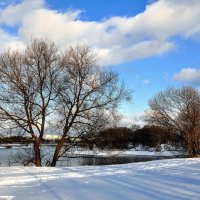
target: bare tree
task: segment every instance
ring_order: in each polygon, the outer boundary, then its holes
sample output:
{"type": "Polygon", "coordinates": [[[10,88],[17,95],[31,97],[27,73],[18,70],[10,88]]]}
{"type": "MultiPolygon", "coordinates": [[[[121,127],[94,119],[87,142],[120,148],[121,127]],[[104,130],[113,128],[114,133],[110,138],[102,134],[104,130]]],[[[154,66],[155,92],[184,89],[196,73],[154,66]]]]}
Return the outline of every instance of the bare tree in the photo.
{"type": "Polygon", "coordinates": [[[107,119],[115,114],[118,107],[120,103],[130,98],[130,95],[127,91],[123,83],[120,83],[119,79],[118,74],[111,71],[107,71],[98,66],[95,56],[89,47],[85,46],[77,46],[74,48],[70,48],[62,59],[62,63],[64,74],[62,82],[64,83],[58,99],[58,108],[57,106],[58,113],[63,124],[63,128],[61,138],[56,147],[51,166],[55,166],[58,159],[66,151],[62,149],[66,138],[72,133],[77,136],[83,136],[83,134],[87,133],[88,128],[90,129],[96,125],[98,120],[100,121],[99,113],[103,113],[107,115],[107,119]]]}
{"type": "Polygon", "coordinates": [[[150,111],[146,112],[148,122],[154,125],[160,126],[166,129],[171,133],[180,135],[184,141],[184,146],[188,151],[190,156],[194,156],[200,154],[200,95],[199,91],[194,89],[190,87],[185,87],[178,89],[174,88],[170,88],[163,92],[160,92],[149,101],[150,111]]]}
{"type": "Polygon", "coordinates": [[[21,53],[17,51],[15,52],[8,51],[0,55],[0,72],[1,76],[0,83],[0,120],[4,122],[4,128],[20,128],[25,133],[30,135],[33,140],[33,146],[35,158],[34,161],[36,166],[41,166],[41,159],[40,150],[41,142],[45,133],[46,118],[50,115],[55,105],[50,102],[54,101],[57,96],[57,90],[55,87],[59,77],[59,56],[54,44],[43,40],[35,40],[27,47],[25,51],[21,53]]]}
{"type": "Polygon", "coordinates": [[[4,130],[8,129],[18,130],[20,129],[23,134],[30,135],[33,141],[34,163],[37,167],[42,165],[41,152],[42,139],[49,129],[54,130],[53,134],[59,134],[60,138],[56,147],[52,160],[49,162],[51,166],[55,166],[58,159],[66,152],[65,143],[66,139],[74,134],[77,138],[85,134],[94,124],[98,119],[100,113],[106,113],[106,116],[113,116],[120,103],[125,100],[129,99],[130,95],[124,85],[119,79],[116,73],[106,70],[98,66],[94,55],[89,47],[81,46],[71,47],[64,53],[59,52],[54,43],[41,39],[36,39],[28,46],[24,52],[12,51],[6,51],[0,55],[0,120],[4,130]]]}

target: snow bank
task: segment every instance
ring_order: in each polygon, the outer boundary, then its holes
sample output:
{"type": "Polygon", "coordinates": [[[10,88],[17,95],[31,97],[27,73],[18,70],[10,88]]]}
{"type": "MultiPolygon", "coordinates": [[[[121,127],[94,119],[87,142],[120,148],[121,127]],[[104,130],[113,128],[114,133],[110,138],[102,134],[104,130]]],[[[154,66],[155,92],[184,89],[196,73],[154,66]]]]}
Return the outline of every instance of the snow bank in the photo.
{"type": "Polygon", "coordinates": [[[160,199],[165,200],[176,199],[200,199],[199,190],[200,192],[200,158],[193,159],[183,159],[161,160],[120,165],[104,166],[55,168],[17,167],[0,167],[0,199],[5,200],[42,200],[46,199],[51,200],[100,200],[105,199],[114,200],[153,199],[160,199]]]}
{"type": "Polygon", "coordinates": [[[93,155],[100,156],[106,156],[104,157],[116,155],[122,156],[127,155],[133,155],[152,156],[182,156],[187,155],[187,151],[186,153],[183,149],[178,149],[170,145],[166,144],[161,144],[160,147],[159,151],[154,147],[151,148],[146,146],[139,145],[129,150],[100,150],[97,148],[93,148],[95,149],[91,150],[80,148],[74,147],[76,148],[71,148],[71,149],[68,153],[72,155],[87,155],[95,156],[93,155]]]}

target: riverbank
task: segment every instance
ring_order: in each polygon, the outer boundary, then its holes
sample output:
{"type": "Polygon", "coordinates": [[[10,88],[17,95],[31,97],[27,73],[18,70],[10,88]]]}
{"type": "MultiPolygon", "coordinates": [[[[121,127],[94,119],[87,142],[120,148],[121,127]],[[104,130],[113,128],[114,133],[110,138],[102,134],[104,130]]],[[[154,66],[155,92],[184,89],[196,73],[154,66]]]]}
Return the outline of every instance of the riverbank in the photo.
{"type": "Polygon", "coordinates": [[[199,199],[200,183],[200,158],[188,159],[179,159],[161,160],[139,163],[125,164],[121,165],[103,166],[52,168],[42,167],[44,168],[28,167],[0,167],[0,199],[9,200],[19,200],[23,199],[32,200],[41,200],[45,199],[52,200],[63,200],[67,199],[74,200],[98,200],[103,199],[116,200],[141,199],[146,200],[160,199],[165,200],[176,199],[199,199]]]}
{"type": "MultiPolygon", "coordinates": [[[[186,155],[187,153],[182,149],[178,149],[175,147],[165,144],[161,144],[159,149],[158,149],[155,147],[149,148],[151,147],[139,145],[135,147],[130,149],[116,150],[117,149],[109,150],[103,150],[95,148],[94,148],[91,150],[78,147],[72,147],[67,153],[67,155],[85,155],[90,156],[88,155],[95,156],[104,156],[123,155],[135,155],[154,156],[161,156],[186,155]]],[[[16,151],[22,149],[32,148],[32,145],[12,144],[0,144],[0,150],[12,148],[12,149],[16,149],[16,151]]],[[[53,149],[56,147],[53,145],[44,144],[43,147],[44,148],[49,148],[53,149]]]]}
{"type": "MultiPolygon", "coordinates": [[[[134,148],[127,150],[100,150],[95,148],[92,150],[81,148],[76,147],[72,148],[66,153],[64,157],[62,157],[57,166],[65,167],[74,166],[97,165],[105,165],[120,164],[138,162],[142,162],[146,161],[162,159],[180,157],[187,157],[182,150],[178,150],[171,147],[170,148],[165,145],[161,145],[161,147],[158,152],[155,148],[144,147],[140,145],[134,148]]],[[[27,153],[27,151],[31,150],[32,146],[25,146],[21,147],[16,145],[11,148],[1,147],[0,150],[0,166],[19,166],[23,163],[17,162],[18,155],[23,153],[27,153]]],[[[54,147],[47,145],[42,148],[43,155],[49,156],[54,151],[54,147]]],[[[49,157],[43,157],[43,161],[45,162],[45,159],[49,157]]]]}

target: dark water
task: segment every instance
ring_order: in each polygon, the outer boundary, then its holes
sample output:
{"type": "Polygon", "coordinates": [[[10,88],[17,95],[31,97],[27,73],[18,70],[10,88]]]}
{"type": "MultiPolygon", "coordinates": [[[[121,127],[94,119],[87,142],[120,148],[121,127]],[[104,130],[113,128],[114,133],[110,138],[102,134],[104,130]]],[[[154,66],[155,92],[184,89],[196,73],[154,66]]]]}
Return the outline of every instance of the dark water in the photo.
{"type": "MultiPolygon", "coordinates": [[[[83,166],[108,165],[121,164],[139,162],[143,162],[147,161],[164,159],[168,158],[172,158],[173,157],[157,156],[151,156],[131,155],[126,155],[106,156],[86,156],[88,155],[80,156],[76,156],[74,155],[70,157],[64,157],[56,164],[59,166],[65,167],[66,166],[83,166]]],[[[13,162],[14,158],[17,154],[19,150],[19,149],[12,148],[8,149],[7,148],[4,148],[0,149],[0,166],[15,166],[20,164],[13,162]]]]}
{"type": "Polygon", "coordinates": [[[111,156],[107,157],[95,156],[91,157],[93,156],[87,157],[89,156],[80,157],[76,157],[66,158],[61,162],[57,163],[61,166],[85,166],[106,165],[123,164],[127,163],[142,162],[154,160],[157,160],[170,158],[171,157],[159,156],[150,156],[132,155],[122,155],[118,156],[111,156]]]}

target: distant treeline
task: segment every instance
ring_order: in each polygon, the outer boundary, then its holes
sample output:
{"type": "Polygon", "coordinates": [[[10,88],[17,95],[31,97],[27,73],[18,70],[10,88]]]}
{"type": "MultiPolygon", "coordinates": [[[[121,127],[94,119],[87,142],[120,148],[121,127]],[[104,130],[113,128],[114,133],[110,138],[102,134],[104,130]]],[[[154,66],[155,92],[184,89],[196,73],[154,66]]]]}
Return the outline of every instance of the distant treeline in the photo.
{"type": "Polygon", "coordinates": [[[5,136],[3,137],[4,136],[0,137],[0,143],[31,143],[32,141],[30,137],[18,136],[5,136]]]}
{"type": "Polygon", "coordinates": [[[151,126],[145,126],[145,127],[134,130],[130,128],[125,127],[121,127],[109,128],[99,133],[98,136],[92,138],[86,137],[82,139],[82,144],[88,145],[91,150],[94,146],[98,148],[105,149],[128,149],[138,145],[148,146],[149,147],[158,147],[161,145],[159,144],[164,144],[169,143],[175,146],[180,146],[183,141],[181,137],[177,135],[173,135],[169,133],[165,130],[159,127],[151,126]]]}
{"type": "MultiPolygon", "coordinates": [[[[92,137],[86,135],[85,137],[79,138],[79,140],[76,144],[77,146],[84,147],[92,149],[92,148],[96,147],[100,149],[128,149],[138,145],[141,145],[151,147],[159,147],[160,144],[164,144],[169,143],[175,146],[177,145],[179,146],[184,140],[179,136],[170,134],[165,130],[159,127],[153,126],[145,126],[145,127],[134,130],[130,128],[124,127],[120,127],[108,128],[96,134],[96,136],[92,135],[92,137]]],[[[33,143],[32,139],[30,137],[14,136],[9,137],[0,138],[0,143],[33,143]]],[[[43,143],[56,143],[56,140],[44,140],[43,138],[43,143]]],[[[66,145],[71,143],[74,138],[68,138],[65,142],[66,145]]]]}
{"type": "MultiPolygon", "coordinates": [[[[6,136],[4,137],[0,137],[0,143],[20,143],[22,144],[33,143],[33,139],[29,137],[21,136],[6,136]]],[[[47,141],[47,139],[43,139],[43,143],[54,143],[58,140],[54,140],[52,139],[53,140],[48,139],[47,141]]]]}

